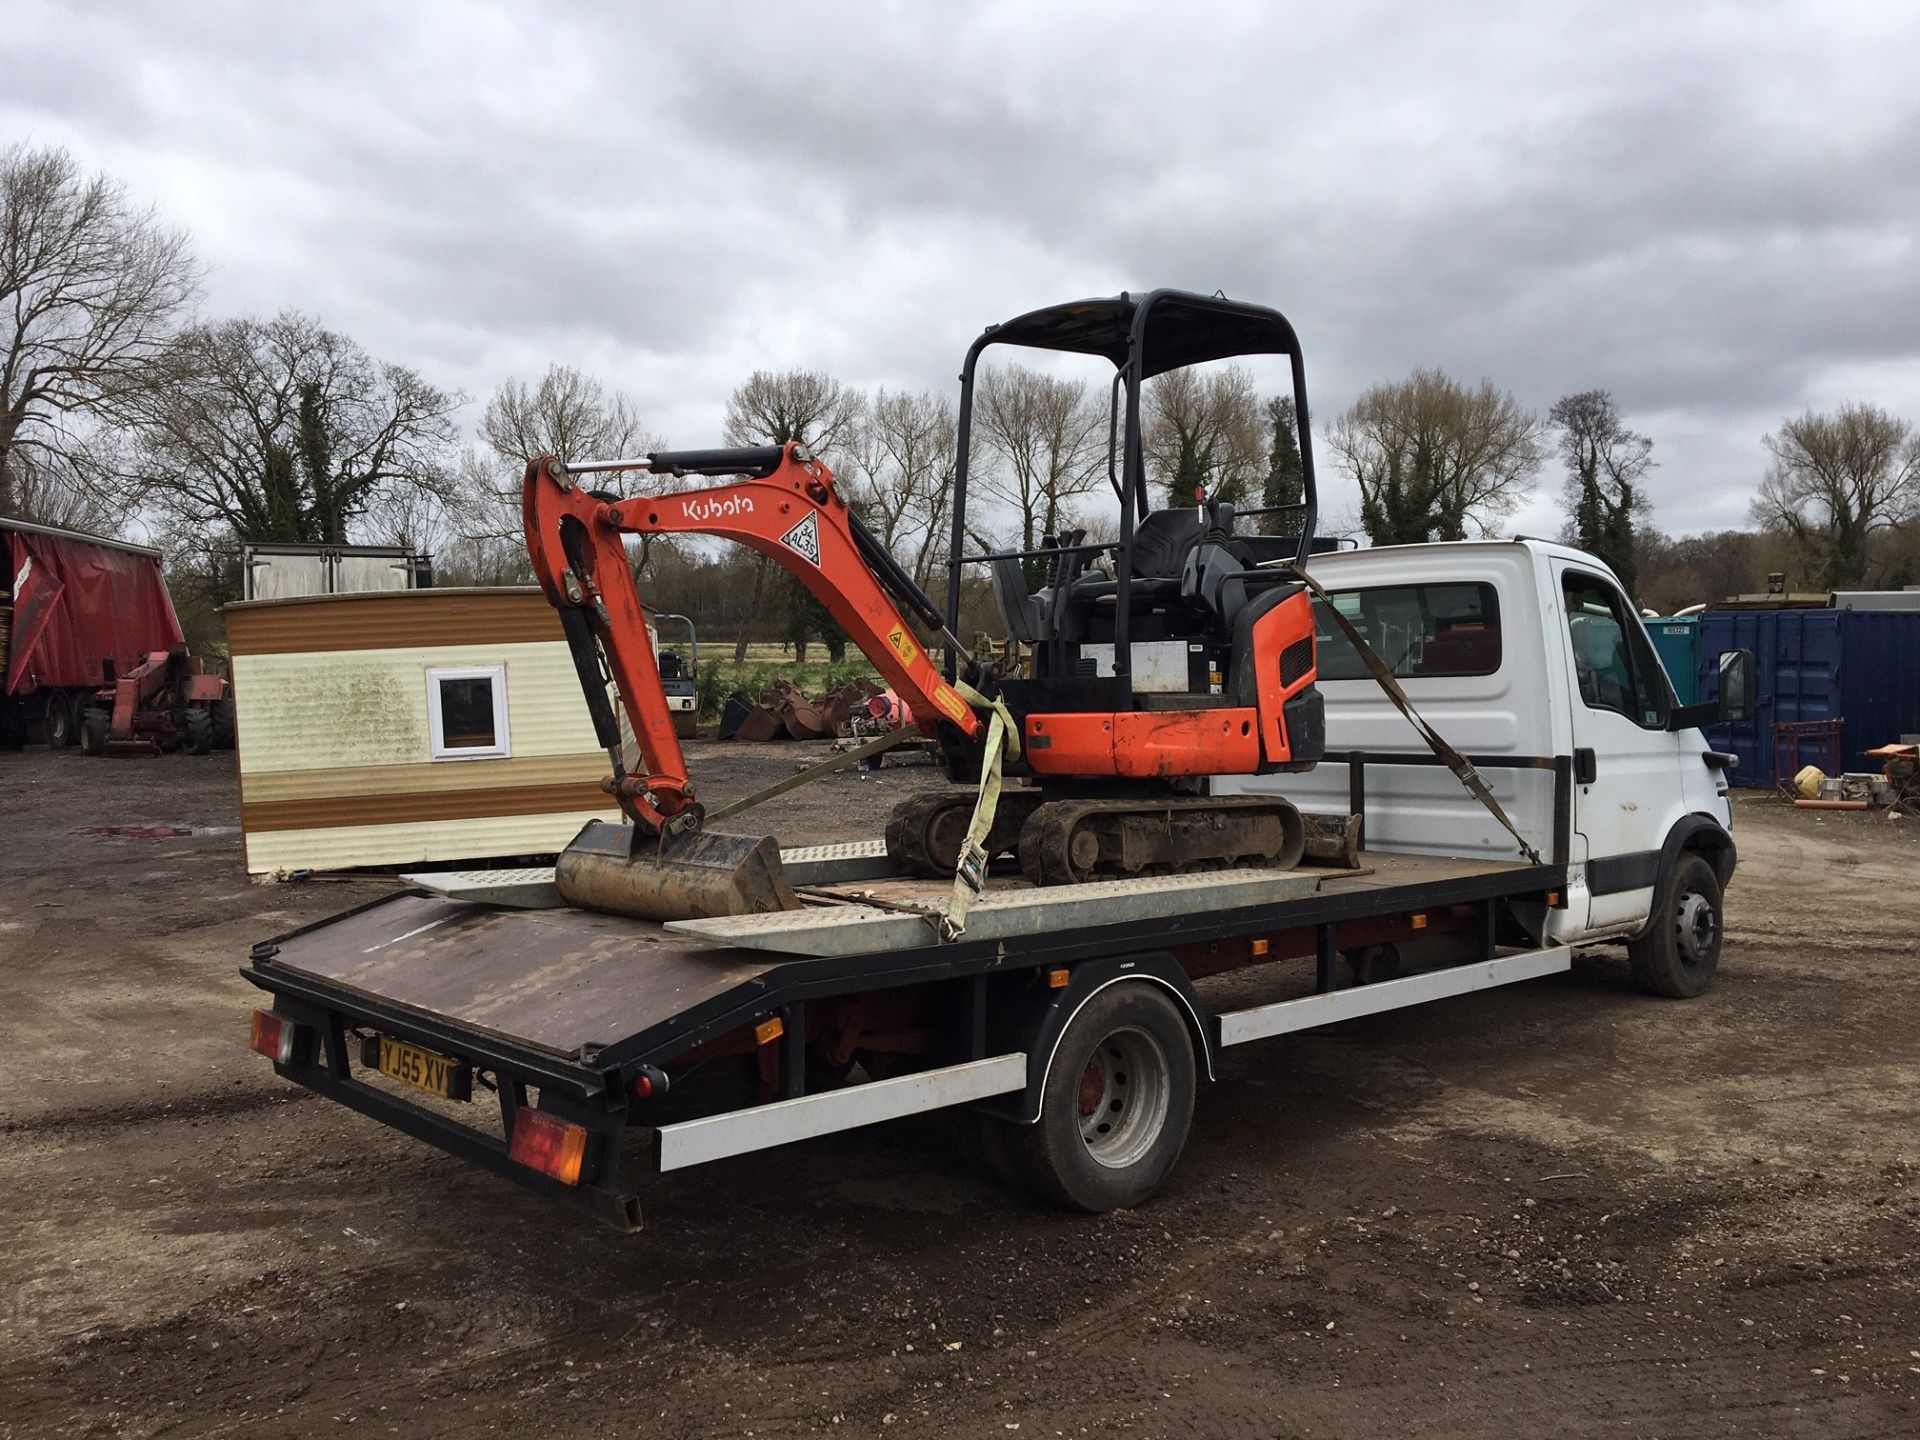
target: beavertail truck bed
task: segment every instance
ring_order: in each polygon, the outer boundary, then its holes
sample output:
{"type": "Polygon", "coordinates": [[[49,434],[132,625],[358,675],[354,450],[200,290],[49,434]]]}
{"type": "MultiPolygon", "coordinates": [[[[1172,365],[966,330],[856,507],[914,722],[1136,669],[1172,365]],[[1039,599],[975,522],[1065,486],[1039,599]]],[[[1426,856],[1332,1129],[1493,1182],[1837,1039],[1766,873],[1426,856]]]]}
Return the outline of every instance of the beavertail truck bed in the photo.
{"type": "MultiPolygon", "coordinates": [[[[1719,656],[1709,701],[1681,707],[1632,606],[1604,566],[1579,552],[1533,540],[1374,548],[1315,557],[1313,573],[1437,730],[1462,744],[1524,844],[1459,787],[1321,613],[1316,672],[1334,745],[1313,772],[1214,781],[1216,794],[1278,791],[1315,816],[1343,817],[1361,843],[1340,868],[1215,874],[1028,889],[1004,876],[976,906],[961,940],[945,944],[915,912],[941,900],[939,885],[879,878],[872,847],[789,859],[823,903],[783,915],[665,924],[414,894],[394,897],[259,946],[244,974],[274,998],[252,1037],[282,1075],[503,1174],[631,1226],[636,1177],[930,1109],[952,1110],[957,1142],[994,1173],[1069,1205],[1105,1210],[1149,1196],[1179,1156],[1197,1089],[1222,1047],[1550,973],[1568,967],[1573,945],[1623,941],[1642,989],[1676,999],[1704,993],[1721,957],[1724,889],[1736,868],[1724,755],[1708,748],[1698,726],[1751,714],[1752,655],[1719,656]],[[1225,993],[1211,979],[1231,970],[1243,974],[1225,993]],[[499,1109],[466,1099],[491,1087],[499,1109]]],[[[540,881],[475,881],[498,900],[543,902],[540,881]]]]}
{"type": "MultiPolygon", "coordinates": [[[[1550,973],[1570,964],[1568,947],[1532,943],[1516,917],[1542,915],[1564,895],[1565,865],[1364,853],[1359,866],[1109,882],[1047,890],[1044,908],[994,925],[993,895],[1017,902],[1022,883],[992,892],[959,941],[941,944],[932,927],[905,913],[916,882],[827,881],[891,942],[850,955],[783,953],[781,917],[761,917],[750,946],[685,932],[743,922],[667,925],[564,908],[514,908],[418,891],[395,895],[256,946],[245,972],[290,1031],[276,1072],[405,1132],[626,1227],[640,1222],[634,1172],[654,1173],[935,1108],[974,1106],[988,1133],[1035,1124],[1061,1040],[1094,996],[1144,989],[1171,1008],[1192,1052],[1187,1074],[1208,1077],[1221,1047],[1550,973]],[[584,1130],[576,1172],[559,1180],[516,1157],[512,1131],[531,1109],[584,1130]],[[1219,1011],[1201,993],[1209,975],[1266,965],[1274,995],[1261,1005],[1219,1011]],[[674,1081],[703,1061],[724,1055],[747,1080],[727,1094],[682,1095],[674,1081]],[[380,1036],[430,1057],[411,1085],[381,1067],[380,1036]],[[1430,967],[1395,977],[1397,953],[1425,948],[1430,967]],[[859,902],[892,894],[879,916],[859,902]]],[[[797,911],[789,927],[815,930],[831,911],[797,911]]],[[[839,930],[824,941],[795,938],[794,949],[847,946],[839,930]]]]}

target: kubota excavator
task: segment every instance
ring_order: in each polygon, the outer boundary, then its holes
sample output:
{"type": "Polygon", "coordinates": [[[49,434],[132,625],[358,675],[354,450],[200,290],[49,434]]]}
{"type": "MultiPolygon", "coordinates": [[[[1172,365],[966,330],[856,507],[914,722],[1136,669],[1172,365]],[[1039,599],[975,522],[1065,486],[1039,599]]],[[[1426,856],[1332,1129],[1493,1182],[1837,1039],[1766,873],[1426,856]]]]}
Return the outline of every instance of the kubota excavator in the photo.
{"type": "Polygon", "coordinates": [[[579,462],[541,457],[524,474],[524,521],[535,573],[560,616],[595,726],[614,768],[606,783],[630,824],[590,824],[559,859],[555,881],[572,904],[657,919],[682,919],[798,907],[772,839],[706,831],[665,697],[622,535],[703,533],[742,542],[791,571],[823,604],[941,746],[955,788],[904,802],[886,826],[889,855],[906,873],[952,877],[972,836],[978,862],[1012,854],[1035,885],[1249,863],[1285,868],[1299,861],[1305,838],[1300,814],[1282,797],[1211,797],[1206,778],[1311,768],[1325,748],[1310,596],[1293,572],[1312,549],[1316,495],[1303,366],[1294,330],[1278,311],[1212,296],[1164,290],[1056,305],[989,328],[970,348],[963,368],[946,607],[935,605],[845,503],[826,464],[798,443],[579,462]],[[982,352],[997,344],[1103,356],[1113,364],[1107,472],[1119,506],[1119,540],[1088,543],[1080,532],[1047,537],[1039,551],[964,555],[974,378],[982,352]],[[1141,443],[1142,385],[1181,367],[1254,353],[1289,356],[1304,484],[1300,502],[1256,512],[1209,500],[1155,509],[1149,499],[1141,443]],[[986,564],[1005,626],[1031,655],[1028,674],[1005,674],[974,660],[956,637],[963,565],[986,564]],[[623,497],[589,487],[592,475],[630,471],[735,478],[706,489],[623,497]],[[1000,795],[989,829],[974,817],[994,711],[1018,741],[1006,747],[1005,773],[1025,781],[1000,795]],[[639,749],[640,768],[629,770],[607,683],[617,690],[639,749]],[[1284,535],[1239,534],[1238,518],[1284,511],[1284,535]],[[938,665],[902,610],[925,626],[946,656],[938,665]],[[1044,564],[1049,583],[1029,594],[1023,561],[1044,564]]]}

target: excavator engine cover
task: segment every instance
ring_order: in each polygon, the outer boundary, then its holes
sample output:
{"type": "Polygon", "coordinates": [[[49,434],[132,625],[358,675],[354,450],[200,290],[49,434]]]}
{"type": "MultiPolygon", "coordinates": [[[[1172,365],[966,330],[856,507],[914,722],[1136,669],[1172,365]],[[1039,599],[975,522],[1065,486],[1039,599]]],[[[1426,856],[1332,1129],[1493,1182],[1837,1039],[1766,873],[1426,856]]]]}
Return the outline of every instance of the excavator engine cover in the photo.
{"type": "Polygon", "coordinates": [[[786,878],[775,839],[697,830],[661,840],[623,824],[590,821],[557,858],[555,884],[563,899],[578,908],[660,921],[706,918],[797,909],[802,905],[786,878]]]}

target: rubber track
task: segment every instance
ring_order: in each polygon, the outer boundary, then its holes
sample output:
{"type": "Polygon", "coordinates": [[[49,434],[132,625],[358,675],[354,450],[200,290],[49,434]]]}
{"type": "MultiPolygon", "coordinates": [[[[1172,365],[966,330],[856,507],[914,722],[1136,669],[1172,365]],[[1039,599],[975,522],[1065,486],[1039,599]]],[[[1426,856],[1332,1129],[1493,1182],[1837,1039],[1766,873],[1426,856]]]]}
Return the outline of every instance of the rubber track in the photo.
{"type": "MultiPolygon", "coordinates": [[[[969,818],[977,798],[973,791],[951,791],[913,797],[897,806],[888,820],[885,834],[888,857],[905,873],[928,878],[952,878],[959,856],[937,856],[931,853],[926,840],[942,813],[958,810],[969,818]]],[[[1026,820],[1041,803],[1043,796],[1030,790],[1014,789],[1002,792],[985,846],[990,857],[1015,853],[1026,820]]]]}
{"type": "MultiPolygon", "coordinates": [[[[1018,849],[1023,872],[1031,883],[1039,886],[1080,883],[1104,874],[1130,873],[1097,867],[1089,872],[1077,871],[1071,860],[1071,842],[1075,831],[1088,822],[1112,822],[1128,817],[1166,817],[1177,813],[1246,811],[1299,815],[1296,806],[1278,797],[1168,797],[1160,799],[1062,800],[1042,804],[1034,812],[1021,833],[1018,849]]],[[[1251,856],[1237,848],[1210,855],[1189,853],[1163,861],[1176,873],[1230,864],[1249,859],[1279,860],[1279,855],[1251,856]]]]}

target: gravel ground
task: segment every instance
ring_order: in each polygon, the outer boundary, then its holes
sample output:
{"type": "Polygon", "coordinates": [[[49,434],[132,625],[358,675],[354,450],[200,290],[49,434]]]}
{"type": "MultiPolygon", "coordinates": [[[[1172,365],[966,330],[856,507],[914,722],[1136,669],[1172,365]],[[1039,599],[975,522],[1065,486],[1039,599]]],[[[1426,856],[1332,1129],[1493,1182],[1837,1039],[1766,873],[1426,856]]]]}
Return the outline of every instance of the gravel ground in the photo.
{"type": "MultiPolygon", "coordinates": [[[[0,953],[9,999],[0,1028],[0,1435],[451,1434],[1332,1436],[1911,1436],[1920,1432],[1920,966],[1912,917],[1920,825],[1741,801],[1728,949],[1715,990],[1687,1004],[1638,996],[1617,952],[1582,961],[1570,975],[1231,1051],[1167,1190],[1142,1208],[1094,1220],[1045,1211],[966,1172],[935,1122],[907,1122],[687,1172],[647,1195],[648,1229],[624,1238],[273,1078],[244,1043],[255,992],[236,973],[251,942],[379,893],[378,881],[251,886],[241,873],[230,757],[98,760],[34,750],[0,757],[0,953]],[[192,835],[128,839],[79,833],[87,826],[193,827],[192,835]]],[[[874,835],[887,806],[935,774],[892,764],[875,777],[846,773],[761,812],[788,843],[874,835]]],[[[694,764],[715,801],[788,774],[800,747],[695,747],[694,764]]]]}

